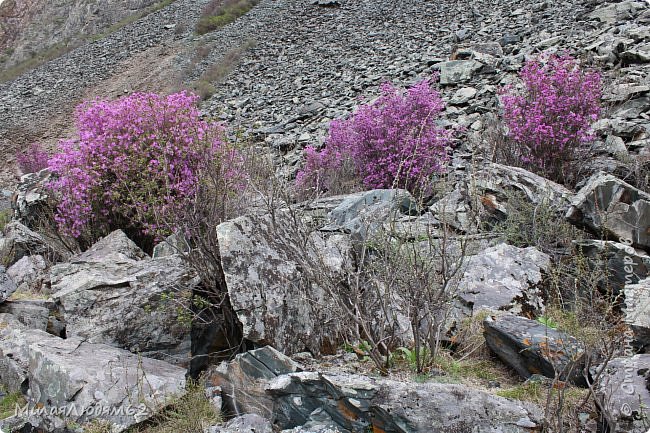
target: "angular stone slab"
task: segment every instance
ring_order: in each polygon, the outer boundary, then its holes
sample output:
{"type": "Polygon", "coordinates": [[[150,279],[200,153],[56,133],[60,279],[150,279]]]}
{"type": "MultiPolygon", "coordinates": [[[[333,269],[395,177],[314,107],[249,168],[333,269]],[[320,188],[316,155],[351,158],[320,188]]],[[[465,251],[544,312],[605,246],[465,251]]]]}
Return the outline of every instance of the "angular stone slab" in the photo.
{"type": "Polygon", "coordinates": [[[182,322],[176,303],[164,300],[188,294],[199,281],[177,255],[157,259],[151,259],[120,231],[115,231],[72,260],[52,267],[50,271],[53,294],[51,298],[59,304],[62,316],[66,323],[67,336],[79,336],[93,343],[104,343],[148,356],[180,364],[187,362],[190,350],[190,328],[182,322]]]}
{"type": "Polygon", "coordinates": [[[261,345],[268,344],[287,354],[309,351],[313,353],[331,353],[338,346],[339,330],[339,321],[336,317],[337,305],[331,298],[326,290],[315,281],[315,270],[320,269],[316,274],[341,273],[344,266],[350,266],[349,256],[352,246],[344,235],[334,235],[327,238],[316,232],[311,233],[304,248],[298,232],[305,228],[299,220],[296,225],[290,215],[280,211],[273,216],[245,216],[220,224],[217,228],[222,264],[231,304],[242,324],[244,337],[261,345]]]}
{"type": "Polygon", "coordinates": [[[567,380],[577,384],[584,383],[583,371],[584,365],[584,348],[574,337],[546,326],[540,322],[521,317],[508,314],[504,314],[495,318],[489,317],[484,320],[484,334],[488,347],[504,362],[516,370],[523,378],[527,378],[534,374],[541,374],[547,377],[554,378],[558,373],[560,380],[567,380]]]}
{"type": "Polygon", "coordinates": [[[616,241],[624,243],[628,242],[637,247],[650,251],[650,194],[640,190],[609,174],[598,173],[591,177],[585,186],[576,194],[566,215],[569,221],[579,226],[586,227],[595,232],[616,241]]]}
{"type": "Polygon", "coordinates": [[[223,409],[226,415],[232,416],[247,413],[253,413],[269,419],[272,417],[273,403],[266,394],[265,387],[269,380],[283,374],[300,371],[299,366],[289,358],[271,347],[268,346],[237,355],[231,362],[224,362],[215,368],[210,369],[206,374],[206,384],[210,387],[218,387],[222,388],[223,409]]]}
{"type": "Polygon", "coordinates": [[[68,420],[81,423],[96,419],[106,420],[113,424],[116,432],[124,431],[127,427],[147,418],[167,403],[172,396],[183,394],[185,384],[185,370],[162,361],[142,357],[102,344],[91,344],[79,338],[62,339],[38,330],[26,329],[8,315],[0,315],[0,323],[5,323],[4,328],[0,327],[0,381],[11,391],[28,391],[28,402],[33,405],[42,404],[47,412],[52,408],[62,408],[68,415],[68,420]]]}
{"type": "Polygon", "coordinates": [[[533,247],[521,248],[502,243],[492,247],[488,248],[476,255],[470,256],[467,260],[465,270],[459,284],[459,298],[476,312],[482,308],[509,311],[515,314],[519,314],[523,312],[543,312],[544,306],[539,285],[542,281],[543,273],[547,271],[550,265],[550,257],[533,247]]]}

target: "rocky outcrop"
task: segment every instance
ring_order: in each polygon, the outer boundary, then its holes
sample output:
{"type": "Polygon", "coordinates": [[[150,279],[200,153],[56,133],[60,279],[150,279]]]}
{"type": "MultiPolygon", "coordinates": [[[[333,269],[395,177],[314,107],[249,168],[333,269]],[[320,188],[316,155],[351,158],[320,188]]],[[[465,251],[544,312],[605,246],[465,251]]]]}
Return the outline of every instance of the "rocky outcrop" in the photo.
{"type": "Polygon", "coordinates": [[[12,265],[7,271],[7,273],[16,284],[19,290],[24,291],[39,291],[43,285],[43,281],[46,277],[44,272],[48,266],[42,255],[38,255],[25,256],[12,265]]]}
{"type": "Polygon", "coordinates": [[[266,393],[265,387],[270,380],[280,375],[300,371],[300,367],[288,357],[270,347],[265,347],[237,355],[231,362],[223,362],[218,366],[209,370],[206,374],[206,382],[209,387],[220,387],[223,405],[220,409],[228,416],[232,416],[253,413],[268,419],[273,418],[273,401],[266,393]]]}
{"type": "Polygon", "coordinates": [[[519,193],[524,195],[528,201],[535,204],[552,203],[560,209],[566,208],[574,194],[565,187],[522,168],[508,166],[496,163],[488,163],[485,167],[470,175],[468,182],[483,194],[492,194],[500,201],[506,201],[512,193],[519,193]]]}
{"type": "Polygon", "coordinates": [[[152,260],[120,231],[115,231],[69,262],[56,265],[51,268],[52,299],[58,303],[66,328],[67,335],[81,337],[92,343],[102,343],[125,349],[148,356],[176,363],[184,363],[188,361],[190,346],[189,325],[182,320],[183,308],[189,308],[187,301],[198,280],[177,255],[152,260]]]}
{"type": "Polygon", "coordinates": [[[57,305],[53,301],[41,299],[26,299],[24,300],[18,300],[6,301],[0,305],[0,313],[6,313],[11,315],[27,328],[45,331],[53,335],[61,337],[65,337],[65,324],[61,319],[57,305]]]}
{"type": "MultiPolygon", "coordinates": [[[[0,329],[0,382],[10,390],[23,392],[31,407],[44,407],[47,413],[62,407],[68,422],[84,423],[96,419],[110,421],[116,433],[123,431],[128,427],[149,417],[168,402],[171,397],[184,393],[185,370],[164,362],[139,356],[106,345],[89,343],[78,337],[62,339],[39,330],[26,329],[9,315],[0,315],[0,323],[5,324],[0,329]]],[[[31,425],[50,431],[51,426],[61,423],[61,418],[47,415],[39,419],[40,425],[31,425]]]]}
{"type": "Polygon", "coordinates": [[[597,388],[597,394],[603,400],[605,415],[612,433],[645,433],[647,429],[646,421],[650,415],[650,392],[647,385],[650,380],[650,354],[640,354],[629,357],[614,358],[607,363],[597,388]]]}
{"type": "Polygon", "coordinates": [[[489,317],[484,320],[484,334],[487,345],[502,361],[516,370],[522,377],[527,378],[534,374],[541,374],[547,377],[565,380],[580,384],[584,383],[583,371],[584,365],[584,348],[580,342],[570,335],[556,330],[536,321],[513,315],[505,314],[495,318],[489,317]]]}
{"type": "Polygon", "coordinates": [[[629,242],[634,246],[650,251],[650,194],[642,191],[611,175],[600,173],[593,176],[581,190],[574,196],[566,216],[573,223],[586,227],[603,236],[609,237],[616,241],[624,243],[629,242]]]}

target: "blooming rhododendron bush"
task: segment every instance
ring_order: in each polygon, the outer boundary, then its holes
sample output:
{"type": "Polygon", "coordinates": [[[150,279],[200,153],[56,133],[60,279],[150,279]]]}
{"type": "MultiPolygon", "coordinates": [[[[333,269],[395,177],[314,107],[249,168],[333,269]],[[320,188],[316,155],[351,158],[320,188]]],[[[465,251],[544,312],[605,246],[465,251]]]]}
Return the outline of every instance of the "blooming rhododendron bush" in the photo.
{"type": "Polygon", "coordinates": [[[507,137],[514,142],[510,149],[521,165],[528,169],[539,173],[556,181],[569,184],[575,181],[574,177],[576,165],[581,163],[581,158],[586,155],[589,143],[594,139],[590,127],[600,114],[600,102],[601,96],[600,73],[583,71],[572,57],[566,56],[550,56],[544,63],[542,58],[527,62],[520,74],[524,90],[517,92],[511,87],[506,88],[501,97],[504,119],[508,129],[507,137]]]}
{"type": "Polygon", "coordinates": [[[351,172],[359,178],[359,182],[368,188],[389,188],[400,187],[419,192],[426,191],[434,174],[441,172],[448,158],[447,151],[450,141],[450,133],[436,124],[439,114],[445,106],[437,92],[431,88],[431,80],[423,80],[405,92],[388,83],[381,85],[381,95],[376,101],[359,107],[349,119],[331,121],[329,135],[324,149],[319,152],[312,147],[306,148],[306,166],[297,176],[297,185],[303,188],[312,188],[318,191],[329,191],[340,178],[342,172],[351,172]]]}
{"type": "Polygon", "coordinates": [[[115,229],[122,229],[146,249],[150,249],[151,243],[158,237],[174,230],[174,217],[180,209],[190,205],[202,183],[202,172],[218,170],[225,177],[237,177],[236,165],[222,159],[236,159],[236,154],[224,144],[222,125],[201,120],[196,105],[198,97],[183,92],[167,96],[139,93],[114,101],[97,101],[84,103],[76,109],[77,138],[60,142],[60,152],[50,159],[49,166],[57,178],[51,185],[59,202],[55,217],[61,231],[75,238],[92,240],[115,229]]]}

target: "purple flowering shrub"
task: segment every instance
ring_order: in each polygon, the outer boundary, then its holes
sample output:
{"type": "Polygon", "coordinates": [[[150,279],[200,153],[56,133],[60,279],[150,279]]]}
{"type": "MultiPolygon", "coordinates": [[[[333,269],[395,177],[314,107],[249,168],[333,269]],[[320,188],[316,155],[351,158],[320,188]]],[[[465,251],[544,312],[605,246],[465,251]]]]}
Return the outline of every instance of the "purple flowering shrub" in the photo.
{"type": "Polygon", "coordinates": [[[582,71],[573,57],[565,56],[550,56],[544,64],[541,59],[527,62],[520,73],[524,88],[522,92],[516,92],[510,87],[506,88],[501,97],[504,119],[508,129],[507,137],[515,143],[510,150],[523,166],[562,183],[569,183],[573,174],[572,163],[584,156],[587,146],[594,138],[590,126],[600,115],[601,78],[599,73],[582,71]]]}
{"type": "Polygon", "coordinates": [[[376,101],[359,107],[348,120],[332,120],[325,148],[320,152],[310,146],[306,150],[306,161],[304,169],[297,174],[297,186],[306,189],[312,188],[318,191],[328,191],[344,171],[352,171],[366,188],[392,188],[399,187],[421,192],[427,190],[430,184],[431,176],[442,171],[448,158],[447,150],[452,134],[435,124],[439,114],[445,106],[437,92],[431,88],[431,80],[423,80],[404,92],[388,83],[381,85],[381,95],[376,101]]]}
{"type": "Polygon", "coordinates": [[[76,238],[83,236],[93,238],[118,228],[123,229],[131,236],[152,241],[157,237],[168,233],[178,210],[188,206],[201,184],[202,172],[209,170],[221,170],[223,176],[238,177],[236,152],[224,144],[222,126],[201,120],[195,104],[199,97],[182,92],[165,97],[154,94],[137,93],[115,101],[99,101],[83,103],[76,111],[78,138],[60,142],[60,152],[51,158],[49,165],[56,177],[51,186],[56,193],[58,204],[55,218],[62,232],[76,238]]]}
{"type": "Polygon", "coordinates": [[[24,173],[34,173],[48,167],[48,161],[50,157],[49,153],[44,149],[40,143],[32,143],[25,149],[16,154],[16,159],[19,169],[24,173]]]}

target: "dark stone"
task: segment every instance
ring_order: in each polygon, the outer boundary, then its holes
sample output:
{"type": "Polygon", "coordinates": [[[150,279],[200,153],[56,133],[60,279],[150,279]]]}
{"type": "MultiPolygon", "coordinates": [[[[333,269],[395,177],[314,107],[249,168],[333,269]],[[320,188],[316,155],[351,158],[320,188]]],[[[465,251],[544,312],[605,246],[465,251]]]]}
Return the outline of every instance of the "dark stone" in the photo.
{"type": "Polygon", "coordinates": [[[489,317],[484,320],[484,334],[488,347],[504,362],[516,370],[522,377],[527,378],[534,374],[542,374],[547,377],[554,378],[558,372],[561,381],[568,381],[581,385],[585,382],[583,377],[584,359],[584,348],[574,337],[550,328],[539,322],[522,317],[505,314],[495,318],[489,317]]]}

